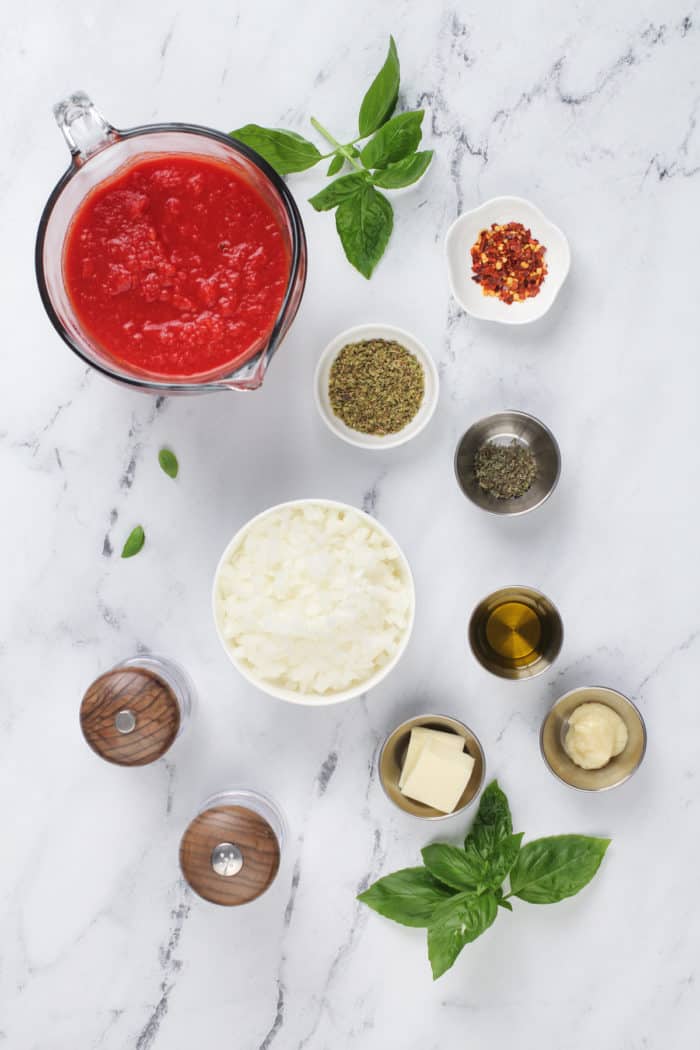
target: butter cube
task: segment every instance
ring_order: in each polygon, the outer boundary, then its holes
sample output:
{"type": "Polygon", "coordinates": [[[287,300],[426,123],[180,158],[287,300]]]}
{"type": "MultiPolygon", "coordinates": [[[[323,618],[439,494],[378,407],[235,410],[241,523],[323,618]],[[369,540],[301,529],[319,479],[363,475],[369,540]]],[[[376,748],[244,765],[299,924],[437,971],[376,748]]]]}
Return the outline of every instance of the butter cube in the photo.
{"type": "Polygon", "coordinates": [[[435,752],[446,756],[457,755],[463,751],[464,743],[464,738],[454,733],[435,730],[423,727],[414,727],[411,732],[408,748],[399,779],[399,789],[402,790],[408,776],[415,766],[417,760],[423,748],[429,747],[435,752]]]}
{"type": "Polygon", "coordinates": [[[453,812],[470,779],[474,766],[474,759],[466,753],[448,756],[434,751],[429,747],[425,747],[419,754],[414,768],[409,772],[402,790],[403,794],[415,800],[445,813],[453,812]]]}

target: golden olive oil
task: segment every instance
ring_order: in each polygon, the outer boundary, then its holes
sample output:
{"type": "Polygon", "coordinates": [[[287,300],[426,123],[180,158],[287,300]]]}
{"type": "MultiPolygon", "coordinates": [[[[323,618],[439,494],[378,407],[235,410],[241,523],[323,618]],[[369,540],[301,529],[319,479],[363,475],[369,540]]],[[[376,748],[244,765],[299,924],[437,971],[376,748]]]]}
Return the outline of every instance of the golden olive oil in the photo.
{"type": "Polygon", "coordinates": [[[485,624],[485,639],[496,660],[507,666],[516,667],[526,667],[538,660],[542,656],[543,624],[538,614],[530,605],[516,600],[504,602],[496,606],[489,614],[485,624]]]}
{"type": "Polygon", "coordinates": [[[553,661],[561,649],[563,634],[561,617],[552,602],[540,592],[530,587],[512,586],[499,589],[482,599],[473,610],[469,621],[468,638],[473,655],[486,670],[499,677],[512,680],[525,679],[542,673],[553,661]]]}

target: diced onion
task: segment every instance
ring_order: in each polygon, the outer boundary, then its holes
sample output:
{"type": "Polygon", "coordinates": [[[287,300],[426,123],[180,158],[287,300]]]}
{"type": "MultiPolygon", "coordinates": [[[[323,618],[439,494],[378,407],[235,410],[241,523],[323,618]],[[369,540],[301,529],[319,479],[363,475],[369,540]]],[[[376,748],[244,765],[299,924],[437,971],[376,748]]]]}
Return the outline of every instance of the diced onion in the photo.
{"type": "Polygon", "coordinates": [[[310,503],[277,509],[255,521],[219,568],[215,591],[216,613],[220,631],[237,662],[262,683],[307,695],[325,697],[363,684],[390,662],[403,642],[411,620],[412,586],[399,550],[389,538],[353,509],[310,503]]]}

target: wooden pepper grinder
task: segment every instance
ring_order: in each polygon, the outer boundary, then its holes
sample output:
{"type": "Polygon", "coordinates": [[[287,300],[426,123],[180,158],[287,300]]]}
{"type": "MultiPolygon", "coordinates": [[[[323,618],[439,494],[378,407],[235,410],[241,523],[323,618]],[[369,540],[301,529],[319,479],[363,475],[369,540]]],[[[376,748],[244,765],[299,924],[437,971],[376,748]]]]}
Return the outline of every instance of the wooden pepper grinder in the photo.
{"type": "Polygon", "coordinates": [[[88,688],[82,700],[80,711],[81,729],[88,744],[100,757],[112,763],[124,766],[146,765],[162,757],[185,727],[190,717],[195,697],[194,688],[186,673],[174,662],[152,654],[127,659],[99,677],[88,688]]]}
{"type": "Polygon", "coordinates": [[[245,904],[262,895],[274,881],[279,868],[284,837],[284,820],[276,805],[262,794],[245,789],[231,789],[209,797],[186,829],[180,844],[180,864],[184,877],[192,889],[203,899],[220,905],[235,906],[245,904]]]}

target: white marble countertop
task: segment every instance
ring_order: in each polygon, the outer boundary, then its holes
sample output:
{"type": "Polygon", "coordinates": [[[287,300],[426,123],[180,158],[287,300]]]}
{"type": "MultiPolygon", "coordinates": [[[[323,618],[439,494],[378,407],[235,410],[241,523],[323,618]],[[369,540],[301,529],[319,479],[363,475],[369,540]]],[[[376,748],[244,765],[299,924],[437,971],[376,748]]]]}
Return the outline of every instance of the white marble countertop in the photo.
{"type": "MultiPolygon", "coordinates": [[[[696,1045],[700,916],[696,899],[700,661],[697,292],[700,10],[689,0],[570,4],[349,2],[159,4],[43,1],[2,12],[3,164],[0,201],[5,367],[0,418],[3,575],[0,640],[0,796],[2,803],[0,1046],[13,1050],[179,1050],[197,1045],[253,1050],[418,1050],[503,1047],[626,1050],[685,1050],[696,1045]],[[404,104],[425,106],[427,139],[438,155],[421,187],[401,197],[391,248],[369,284],[344,262],[331,218],[307,206],[318,176],[293,177],[310,244],[310,277],[300,313],[260,392],[155,402],[90,373],[59,341],[40,307],[31,265],[39,210],[68,159],[49,106],[82,86],[117,126],[174,118],[229,129],[250,120],[307,131],[311,113],[339,131],[352,128],[361,94],[381,62],[390,30],[399,42],[404,104]],[[226,541],[246,518],[274,502],[317,494],[364,506],[393,532],[412,563],[419,601],[414,636],[399,669],[363,701],[308,710],[267,699],[237,676],[215,638],[208,604],[212,571],[226,541]],[[423,708],[454,714],[474,728],[527,836],[569,831],[611,835],[613,843],[596,881],[577,898],[546,909],[522,905],[466,950],[446,977],[432,984],[422,932],[395,926],[354,902],[357,889],[378,875],[414,863],[434,829],[391,808],[373,772],[378,744],[395,723],[423,708]],[[329,337],[349,325],[374,318],[400,324],[424,339],[439,365],[443,385],[437,415],[422,438],[389,454],[361,453],[336,440],[318,421],[310,393],[314,363],[329,337]],[[569,282],[546,320],[518,330],[471,321],[449,299],[442,249],[445,230],[460,210],[503,192],[529,197],[568,234],[574,258],[569,282]],[[95,675],[144,647],[177,657],[193,675],[202,701],[190,732],[156,765],[133,772],[107,766],[85,747],[76,724],[80,696],[95,675]],[[201,902],[184,888],[176,862],[180,833],[205,795],[231,783],[264,789],[282,804],[291,830],[280,875],[271,892],[251,907],[227,911],[201,902]],[[642,770],[620,790],[590,798],[559,785],[541,763],[537,737],[542,716],[554,697],[579,684],[610,684],[636,699],[647,721],[650,745],[642,770]],[[523,519],[493,519],[464,501],[452,473],[457,438],[475,418],[507,406],[533,412],[549,423],[561,444],[564,474],[551,502],[523,519]],[[565,622],[565,648],[551,673],[528,684],[504,683],[485,674],[467,651],[465,628],[472,605],[492,589],[515,581],[535,585],[556,600],[565,622]],[[131,562],[117,557],[124,537],[137,521],[148,528],[148,548],[131,562]],[[163,442],[176,448],[182,472],[174,485],[159,470],[155,455],[163,442]]],[[[467,818],[443,822],[437,836],[460,840],[467,818]]]]}

